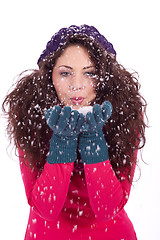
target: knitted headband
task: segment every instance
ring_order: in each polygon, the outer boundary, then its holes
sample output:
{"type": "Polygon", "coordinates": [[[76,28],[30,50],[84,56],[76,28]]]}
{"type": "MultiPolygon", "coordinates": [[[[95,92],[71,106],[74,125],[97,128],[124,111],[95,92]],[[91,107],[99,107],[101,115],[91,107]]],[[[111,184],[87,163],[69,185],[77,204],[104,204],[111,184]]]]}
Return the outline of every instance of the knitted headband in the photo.
{"type": "Polygon", "coordinates": [[[84,34],[96,41],[100,43],[105,50],[115,55],[116,55],[116,51],[114,50],[113,45],[109,42],[107,40],[104,36],[100,34],[98,30],[93,26],[84,25],[78,26],[73,25],[68,28],[63,28],[59,30],[56,34],[52,36],[51,40],[47,43],[46,48],[42,53],[39,58],[37,62],[38,63],[45,59],[46,57],[55,52],[61,47],[65,44],[67,36],[69,35],[73,35],[80,34],[84,35],[84,34]]]}

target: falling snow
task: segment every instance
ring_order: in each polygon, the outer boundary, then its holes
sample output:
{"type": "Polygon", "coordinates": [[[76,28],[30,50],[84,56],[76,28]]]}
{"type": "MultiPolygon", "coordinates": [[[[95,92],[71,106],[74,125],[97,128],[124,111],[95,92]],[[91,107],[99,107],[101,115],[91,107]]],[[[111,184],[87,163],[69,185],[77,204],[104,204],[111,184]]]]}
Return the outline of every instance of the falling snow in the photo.
{"type": "MultiPolygon", "coordinates": [[[[119,77],[115,76],[112,69],[108,72],[103,73],[102,68],[99,73],[86,74],[88,81],[94,80],[90,82],[90,87],[94,87],[95,81],[99,80],[96,87],[96,91],[101,90],[101,94],[103,94],[102,99],[109,97],[113,102],[118,101],[120,106],[113,106],[113,111],[115,118],[109,120],[110,128],[106,133],[110,133],[111,138],[108,146],[111,151],[111,160],[101,163],[99,159],[97,167],[88,166],[89,171],[87,173],[86,166],[88,164],[83,164],[82,160],[75,161],[73,170],[70,174],[69,182],[72,187],[72,179],[81,179],[81,182],[76,182],[73,189],[69,188],[69,194],[67,198],[65,193],[66,200],[63,211],[65,217],[66,221],[72,223],[72,233],[76,233],[79,229],[80,219],[84,219],[88,223],[93,222],[90,230],[95,229],[99,216],[104,221],[111,221],[115,226],[115,230],[117,224],[116,217],[120,210],[126,203],[129,197],[128,189],[125,190],[127,176],[122,174],[121,167],[127,167],[130,159],[129,155],[126,155],[123,144],[122,133],[126,140],[132,134],[130,128],[129,121],[137,119],[134,112],[128,114],[129,110],[133,105],[133,97],[131,84],[125,80],[125,75],[123,80],[119,77]],[[121,92],[131,93],[127,100],[121,99],[121,92]],[[108,166],[112,162],[116,169],[116,175],[113,171],[112,166],[108,166]],[[115,83],[115,78],[119,78],[119,83],[115,83]],[[117,180],[118,175],[122,187],[117,180]],[[121,156],[121,162],[118,161],[121,156]],[[118,115],[118,120],[115,119],[118,115]],[[113,205],[116,201],[116,206],[113,205]]],[[[53,86],[48,82],[45,92],[40,82],[51,81],[53,66],[47,73],[43,73],[39,76],[33,75],[32,84],[28,84],[24,90],[24,95],[17,101],[21,107],[25,103],[25,99],[30,93],[30,88],[33,88],[33,96],[29,103],[24,106],[25,112],[24,116],[20,119],[18,115],[14,114],[15,121],[19,130],[24,133],[20,138],[22,147],[26,145],[35,150],[38,145],[41,152],[46,150],[46,144],[42,139],[42,134],[50,132],[45,127],[47,122],[43,113],[50,108],[55,109],[54,105],[60,102],[56,99],[54,100],[50,98],[54,94],[53,86]]],[[[28,226],[30,238],[34,239],[38,238],[36,233],[30,231],[31,225],[37,226],[39,221],[39,216],[44,215],[42,209],[45,205],[45,211],[49,213],[51,221],[55,221],[54,216],[56,207],[61,203],[64,189],[60,186],[66,183],[66,170],[70,164],[61,165],[60,175],[62,179],[58,179],[58,185],[56,173],[54,177],[54,163],[50,168],[50,172],[53,167],[53,173],[50,175],[49,171],[44,170],[44,175],[39,174],[37,178],[34,175],[34,171],[30,173],[33,182],[34,190],[32,194],[32,189],[27,190],[30,194],[29,202],[34,212],[38,211],[37,218],[32,218],[28,226]],[[43,184],[37,184],[44,180],[43,184]],[[59,198],[59,191],[61,194],[59,198]],[[34,189],[34,183],[36,187],[34,189]]],[[[98,144],[94,143],[85,146],[85,150],[89,156],[99,156],[102,150],[101,146],[102,136],[98,144]],[[92,151],[93,147],[94,153],[92,151]]],[[[64,103],[66,99],[72,91],[79,94],[80,90],[70,84],[64,97],[60,92],[61,102],[64,103]]],[[[78,112],[86,116],[87,112],[93,113],[93,106],[86,106],[78,108],[78,112]]],[[[63,223],[56,216],[56,227],[59,231],[63,223]]],[[[64,129],[61,129],[57,124],[53,132],[63,134],[64,129]]],[[[44,219],[45,235],[47,232],[47,228],[52,230],[48,223],[50,222],[44,219]]],[[[67,84],[66,76],[62,76],[58,84],[67,84]]],[[[65,150],[56,145],[59,150],[59,158],[64,155],[65,150]]],[[[104,66],[104,62],[101,62],[102,54],[99,49],[98,63],[104,66]]],[[[106,63],[109,67],[110,63],[108,59],[112,57],[106,51],[106,63]]],[[[109,227],[104,224],[103,227],[106,237],[109,231],[109,227]]],[[[72,128],[72,117],[71,122],[68,126],[70,131],[72,128]]],[[[89,45],[94,48],[93,38],[89,45]]],[[[83,84],[82,91],[86,89],[86,84],[83,84]]],[[[65,114],[62,110],[59,117],[61,117],[65,114]]],[[[69,145],[69,140],[66,140],[66,146],[69,145]]],[[[93,239],[90,235],[87,239],[92,240],[93,239]]],[[[69,75],[75,76],[74,71],[69,75]]],[[[22,179],[25,181],[25,172],[22,179]]],[[[72,110],[71,117],[75,114],[72,110]]],[[[96,132],[96,138],[100,132],[96,132]]],[[[62,34],[61,40],[65,37],[62,34]]],[[[112,67],[117,67],[117,63],[112,67]]],[[[17,88],[17,93],[21,90],[17,88]]],[[[77,108],[80,104],[75,104],[77,108]]],[[[71,106],[73,110],[75,106],[71,106]]],[[[16,94],[13,98],[16,99],[16,94]]],[[[78,47],[80,54],[80,47],[78,47]]],[[[16,105],[16,100],[14,104],[16,105]]],[[[127,143],[128,145],[132,143],[127,143]]],[[[101,110],[103,105],[102,103],[101,110]]]]}

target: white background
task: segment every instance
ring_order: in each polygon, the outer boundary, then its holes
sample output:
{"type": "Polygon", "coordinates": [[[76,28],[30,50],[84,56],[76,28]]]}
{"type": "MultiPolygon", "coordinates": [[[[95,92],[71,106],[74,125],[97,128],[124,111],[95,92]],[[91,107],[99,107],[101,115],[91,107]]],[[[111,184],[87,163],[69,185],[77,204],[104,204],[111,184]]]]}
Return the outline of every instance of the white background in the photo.
{"type": "MultiPolygon", "coordinates": [[[[139,240],[156,240],[160,239],[160,188],[159,171],[160,167],[159,144],[160,129],[159,124],[159,118],[160,114],[159,107],[159,96],[160,78],[159,74],[160,34],[159,30],[160,26],[159,1],[153,0],[133,0],[115,0],[109,1],[105,0],[93,1],[86,0],[76,1],[50,1],[30,0],[26,1],[20,0],[4,0],[0,5],[0,79],[1,86],[0,89],[0,103],[1,103],[15,76],[25,69],[33,68],[37,68],[36,63],[39,56],[46,44],[54,33],[63,27],[67,27],[73,24],[79,25],[83,24],[94,25],[108,40],[112,42],[117,52],[118,59],[125,67],[134,69],[139,73],[141,85],[142,85],[141,92],[148,102],[148,108],[147,112],[149,119],[150,128],[146,130],[147,143],[143,151],[143,158],[147,165],[140,161],[141,173],[141,177],[139,181],[134,183],[129,201],[126,207],[127,212],[133,223],[139,240]]],[[[9,142],[6,137],[4,132],[5,126],[5,121],[0,118],[0,150],[1,154],[0,173],[0,216],[1,220],[0,229],[0,238],[4,240],[23,240],[28,218],[29,210],[19,169],[18,160],[14,155],[14,150],[11,158],[6,151],[9,142]]],[[[138,175],[138,168],[135,174],[138,175]]]]}

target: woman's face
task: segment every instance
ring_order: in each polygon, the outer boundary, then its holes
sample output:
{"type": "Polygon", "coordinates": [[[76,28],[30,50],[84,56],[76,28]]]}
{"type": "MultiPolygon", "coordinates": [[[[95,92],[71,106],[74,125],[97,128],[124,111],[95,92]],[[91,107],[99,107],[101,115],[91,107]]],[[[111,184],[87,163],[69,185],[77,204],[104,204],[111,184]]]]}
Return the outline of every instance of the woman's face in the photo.
{"type": "Polygon", "coordinates": [[[53,69],[52,78],[53,83],[57,93],[59,100],[66,106],[71,106],[74,110],[84,106],[90,105],[90,102],[95,99],[96,95],[95,89],[97,80],[96,74],[96,70],[95,66],[91,60],[88,53],[87,49],[79,45],[73,45],[66,48],[62,54],[57,60],[55,65],[53,69]]]}

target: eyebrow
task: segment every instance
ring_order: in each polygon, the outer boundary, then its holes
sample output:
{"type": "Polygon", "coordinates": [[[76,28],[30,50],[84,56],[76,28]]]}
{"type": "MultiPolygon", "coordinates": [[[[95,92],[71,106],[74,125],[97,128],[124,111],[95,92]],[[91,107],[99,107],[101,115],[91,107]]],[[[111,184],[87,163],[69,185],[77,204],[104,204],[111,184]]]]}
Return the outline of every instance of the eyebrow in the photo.
{"type": "Polygon", "coordinates": [[[72,69],[72,67],[66,65],[62,65],[57,68],[63,67],[67,68],[72,69]]]}
{"type": "MultiPolygon", "coordinates": [[[[74,69],[71,67],[66,65],[62,65],[57,68],[59,68],[64,67],[70,69],[74,69]]],[[[83,68],[85,70],[91,68],[95,68],[95,66],[87,66],[83,68]]]]}
{"type": "Polygon", "coordinates": [[[88,66],[83,68],[84,70],[87,69],[91,68],[95,68],[95,66],[88,66]]]}

